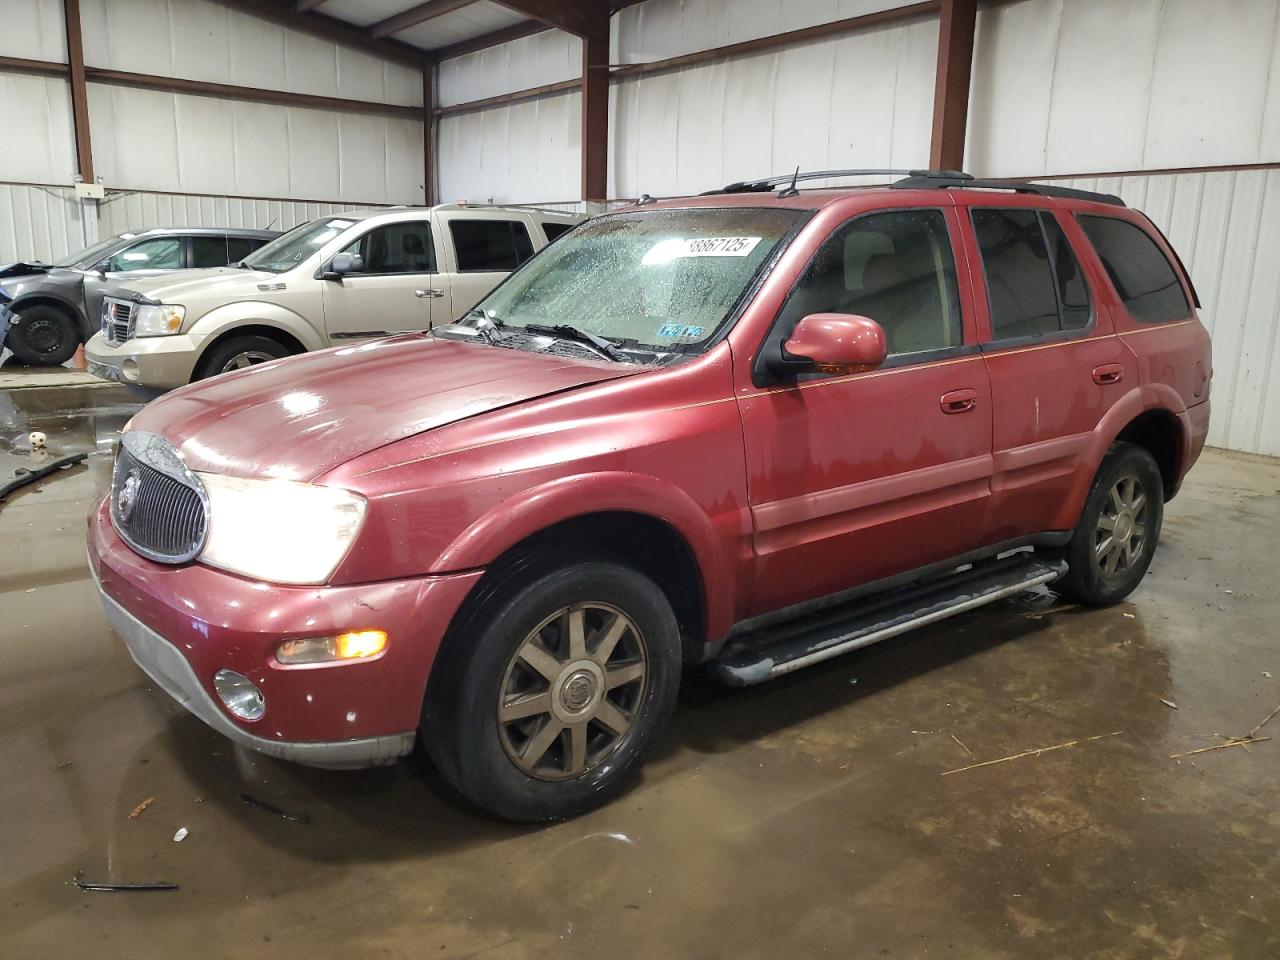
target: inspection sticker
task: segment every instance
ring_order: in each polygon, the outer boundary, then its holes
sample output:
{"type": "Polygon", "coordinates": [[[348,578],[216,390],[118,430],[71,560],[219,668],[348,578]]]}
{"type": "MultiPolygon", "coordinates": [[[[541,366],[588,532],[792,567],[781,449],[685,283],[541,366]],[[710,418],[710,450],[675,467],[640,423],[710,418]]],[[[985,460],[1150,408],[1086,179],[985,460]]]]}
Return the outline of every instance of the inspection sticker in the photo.
{"type": "Polygon", "coordinates": [[[664,264],[679,259],[699,257],[745,257],[749,255],[762,238],[758,237],[704,237],[700,238],[673,238],[659,241],[645,255],[642,262],[646,265],[664,264]]]}

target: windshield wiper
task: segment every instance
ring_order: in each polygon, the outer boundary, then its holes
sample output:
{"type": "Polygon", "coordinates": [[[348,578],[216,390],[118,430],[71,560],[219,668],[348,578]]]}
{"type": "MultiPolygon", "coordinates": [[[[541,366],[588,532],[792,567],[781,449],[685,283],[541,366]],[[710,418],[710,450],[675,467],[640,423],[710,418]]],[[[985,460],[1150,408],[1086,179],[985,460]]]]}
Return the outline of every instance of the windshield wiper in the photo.
{"type": "Polygon", "coordinates": [[[544,325],[540,324],[525,324],[524,329],[530,332],[547,334],[563,339],[585,343],[594,347],[611,360],[628,363],[633,362],[632,358],[620,350],[617,343],[609,339],[574,326],[565,324],[544,325]]]}
{"type": "Polygon", "coordinates": [[[503,329],[506,325],[504,321],[491,311],[486,311],[477,307],[468,311],[467,317],[476,316],[486,322],[476,325],[477,330],[488,344],[495,344],[498,339],[493,331],[503,329]]]}

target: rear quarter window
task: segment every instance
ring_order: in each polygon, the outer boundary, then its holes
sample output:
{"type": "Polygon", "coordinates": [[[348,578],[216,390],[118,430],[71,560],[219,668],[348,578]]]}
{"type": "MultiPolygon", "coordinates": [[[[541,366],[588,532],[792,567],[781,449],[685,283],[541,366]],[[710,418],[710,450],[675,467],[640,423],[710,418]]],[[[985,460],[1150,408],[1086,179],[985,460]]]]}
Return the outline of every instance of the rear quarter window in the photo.
{"type": "Polygon", "coordinates": [[[1099,257],[1119,297],[1134,318],[1142,323],[1158,323],[1182,320],[1190,316],[1191,308],[1176,270],[1150,236],[1139,227],[1127,221],[1102,216],[1078,215],[1077,219],[1099,257]]]}
{"type": "Polygon", "coordinates": [[[449,221],[449,228],[454,243],[459,272],[489,272],[512,271],[532,255],[533,249],[527,228],[523,222],[482,219],[454,219],[449,221]]]}
{"type": "Polygon", "coordinates": [[[541,226],[548,242],[549,243],[555,240],[559,237],[573,228],[577,224],[558,222],[541,222],[541,226]]]}

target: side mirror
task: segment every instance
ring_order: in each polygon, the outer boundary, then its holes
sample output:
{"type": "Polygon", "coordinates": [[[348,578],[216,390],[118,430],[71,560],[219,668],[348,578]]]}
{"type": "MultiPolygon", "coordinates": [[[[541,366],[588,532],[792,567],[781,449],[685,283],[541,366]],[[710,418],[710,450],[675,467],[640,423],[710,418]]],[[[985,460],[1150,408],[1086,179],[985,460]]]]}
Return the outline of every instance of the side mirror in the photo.
{"type": "Polygon", "coordinates": [[[867,317],[849,314],[820,313],[806,316],[797,325],[791,336],[781,346],[780,356],[769,364],[771,371],[781,378],[791,377],[799,373],[818,372],[833,374],[851,374],[875,369],[884,363],[887,355],[887,342],[883,328],[875,321],[867,317]]]}
{"type": "Polygon", "coordinates": [[[364,267],[363,258],[360,254],[340,253],[333,257],[328,270],[321,279],[339,279],[346,275],[363,272],[364,267]]]}

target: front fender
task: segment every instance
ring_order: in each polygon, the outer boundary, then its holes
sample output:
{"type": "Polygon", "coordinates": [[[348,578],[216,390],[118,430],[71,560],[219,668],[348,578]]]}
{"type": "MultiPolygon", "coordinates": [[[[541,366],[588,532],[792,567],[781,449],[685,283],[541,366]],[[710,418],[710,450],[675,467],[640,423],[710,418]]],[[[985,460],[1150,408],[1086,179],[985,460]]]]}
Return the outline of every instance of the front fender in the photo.
{"type": "Polygon", "coordinates": [[[192,338],[201,341],[209,341],[235,328],[251,325],[272,327],[293,336],[308,350],[317,350],[329,346],[326,339],[313,323],[300,313],[277,304],[265,301],[246,300],[229,303],[215,307],[199,317],[188,332],[192,338]]]}
{"type": "Polygon", "coordinates": [[[610,471],[561,478],[524,491],[499,504],[469,526],[439,556],[431,572],[466,570],[488,566],[519,542],[558,523],[594,513],[621,512],[641,514],[663,521],[682,537],[691,552],[701,576],[706,606],[707,637],[723,635],[733,621],[732,576],[724,549],[719,546],[711,519],[686,492],[667,482],[649,475],[610,471]]]}

